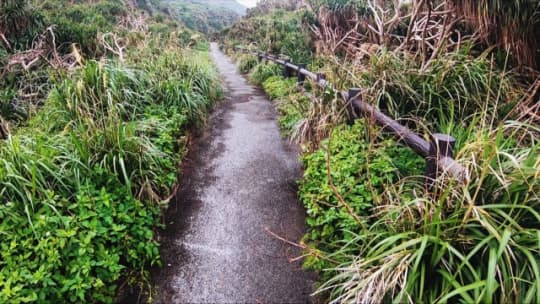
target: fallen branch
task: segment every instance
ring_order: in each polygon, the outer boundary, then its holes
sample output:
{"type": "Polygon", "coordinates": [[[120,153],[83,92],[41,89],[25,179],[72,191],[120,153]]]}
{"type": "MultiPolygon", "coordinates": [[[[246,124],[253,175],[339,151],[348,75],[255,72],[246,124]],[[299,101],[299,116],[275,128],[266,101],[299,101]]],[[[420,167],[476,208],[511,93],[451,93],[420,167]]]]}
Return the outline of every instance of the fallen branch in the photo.
{"type": "Polygon", "coordinates": [[[4,33],[0,33],[0,38],[3,43],[8,50],[12,50],[11,44],[9,42],[5,36],[4,33]]]}
{"type": "Polygon", "coordinates": [[[120,61],[124,63],[124,52],[126,48],[123,44],[122,46],[120,42],[121,39],[114,33],[107,33],[100,36],[99,39],[100,44],[108,51],[119,57],[120,61]],[[113,46],[110,44],[107,38],[111,38],[113,46]]]}

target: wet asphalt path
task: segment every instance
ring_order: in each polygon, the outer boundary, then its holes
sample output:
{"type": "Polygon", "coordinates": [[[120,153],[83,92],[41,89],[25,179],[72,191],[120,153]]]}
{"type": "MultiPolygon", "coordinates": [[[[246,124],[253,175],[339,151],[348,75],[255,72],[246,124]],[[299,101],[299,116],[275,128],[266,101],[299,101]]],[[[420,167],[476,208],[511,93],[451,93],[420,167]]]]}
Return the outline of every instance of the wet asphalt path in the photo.
{"type": "Polygon", "coordinates": [[[298,249],[272,236],[269,231],[294,242],[300,239],[305,229],[303,208],[297,199],[295,181],[302,175],[296,149],[281,138],[276,121],[276,113],[263,92],[249,84],[238,72],[236,66],[212,44],[212,57],[219,69],[227,92],[225,101],[210,119],[209,129],[197,139],[186,161],[180,189],[167,214],[168,229],[162,238],[163,268],[154,274],[157,290],[156,303],[306,303],[310,301],[312,278],[302,270],[299,262],[288,262],[302,254],[298,249]]]}

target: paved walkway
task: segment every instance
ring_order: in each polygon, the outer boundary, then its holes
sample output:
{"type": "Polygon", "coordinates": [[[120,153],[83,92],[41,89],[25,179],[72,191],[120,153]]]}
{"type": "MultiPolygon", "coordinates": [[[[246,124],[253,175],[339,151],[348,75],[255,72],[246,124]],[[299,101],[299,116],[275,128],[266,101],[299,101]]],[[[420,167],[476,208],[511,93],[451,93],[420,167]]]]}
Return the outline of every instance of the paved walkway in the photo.
{"type": "Polygon", "coordinates": [[[236,66],[212,44],[212,56],[219,69],[227,91],[226,101],[210,120],[210,127],[197,141],[187,159],[179,192],[170,209],[167,220],[169,224],[162,243],[164,266],[156,275],[157,293],[156,303],[305,303],[310,301],[311,277],[302,270],[299,262],[290,263],[288,258],[295,258],[301,254],[299,250],[272,236],[269,231],[293,241],[299,241],[304,231],[304,211],[296,196],[296,182],[301,173],[297,151],[280,137],[273,106],[262,92],[248,83],[238,72],[236,66]]]}

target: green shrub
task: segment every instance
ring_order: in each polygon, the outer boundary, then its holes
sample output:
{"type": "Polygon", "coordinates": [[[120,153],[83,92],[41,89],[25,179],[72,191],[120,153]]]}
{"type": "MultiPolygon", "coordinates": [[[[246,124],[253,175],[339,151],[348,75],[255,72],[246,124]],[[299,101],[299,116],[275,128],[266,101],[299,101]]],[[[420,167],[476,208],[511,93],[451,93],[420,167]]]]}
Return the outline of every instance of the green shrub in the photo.
{"type": "Polygon", "coordinates": [[[308,98],[297,93],[296,95],[290,96],[290,101],[278,101],[277,106],[280,116],[278,119],[278,122],[283,135],[290,137],[294,137],[294,133],[297,128],[300,121],[304,118],[304,114],[302,109],[306,107],[306,104],[310,102],[308,98]]]}
{"type": "Polygon", "coordinates": [[[368,5],[367,1],[363,0],[358,0],[354,1],[350,0],[310,0],[311,5],[317,10],[324,7],[334,12],[345,12],[351,9],[358,11],[360,15],[364,16],[368,15],[368,5]]]}
{"type": "Polygon", "coordinates": [[[154,16],[154,21],[158,23],[163,23],[165,20],[165,16],[163,14],[159,13],[154,16]]]}
{"type": "MultiPolygon", "coordinates": [[[[253,27],[257,28],[257,32],[251,35],[244,33],[243,38],[249,37],[248,42],[257,41],[261,50],[266,51],[272,54],[281,54],[287,56],[293,62],[298,64],[302,63],[307,64],[311,62],[314,48],[308,28],[313,20],[305,10],[290,12],[286,12],[282,10],[278,10],[262,17],[255,17],[246,21],[253,24],[253,27]]],[[[232,30],[231,35],[236,34],[232,30]]]]}
{"type": "Polygon", "coordinates": [[[244,74],[249,73],[258,63],[258,61],[256,57],[252,55],[243,55],[239,57],[238,67],[239,71],[244,74]]]}
{"type": "Polygon", "coordinates": [[[257,85],[261,85],[269,78],[273,76],[281,75],[282,69],[280,66],[273,63],[261,63],[256,65],[250,73],[249,78],[252,83],[257,85]]]}
{"type": "MultiPolygon", "coordinates": [[[[401,177],[422,174],[425,161],[408,148],[402,147],[392,140],[379,141],[375,138],[371,139],[374,135],[369,136],[370,131],[363,121],[358,121],[352,126],[340,126],[336,128],[328,139],[323,141],[319,150],[302,156],[305,168],[304,177],[300,184],[299,194],[307,210],[308,217],[307,222],[309,229],[305,239],[315,250],[325,252],[330,255],[355,238],[365,227],[370,225],[374,221],[370,217],[376,213],[376,209],[381,203],[382,197],[389,187],[398,181],[401,177]]],[[[312,255],[304,262],[307,267],[318,270],[323,270],[336,265],[316,255],[312,255]]]]}
{"type": "Polygon", "coordinates": [[[278,122],[283,135],[293,137],[296,130],[299,124],[305,117],[305,115],[311,101],[301,92],[296,89],[297,85],[296,80],[292,79],[287,79],[280,76],[273,76],[279,74],[280,66],[273,64],[259,64],[250,76],[251,79],[264,79],[263,86],[266,92],[271,98],[275,100],[279,115],[278,122]]]}
{"type": "Polygon", "coordinates": [[[210,34],[214,32],[219,31],[231,25],[239,19],[241,13],[244,9],[237,2],[225,2],[221,1],[217,2],[211,1],[158,1],[157,5],[161,8],[162,11],[166,11],[169,15],[178,20],[188,28],[194,31],[206,34],[210,34]]]}
{"type": "Polygon", "coordinates": [[[159,255],[157,243],[153,239],[152,229],[159,213],[159,209],[146,206],[129,195],[121,185],[109,184],[109,189],[98,190],[90,186],[83,186],[71,201],[52,191],[48,192],[47,196],[29,217],[20,214],[18,202],[0,203],[0,226],[2,259],[0,261],[0,301],[4,303],[49,302],[92,302],[113,303],[118,280],[126,270],[135,271],[143,269],[147,264],[157,262],[159,255]]]}
{"type": "Polygon", "coordinates": [[[284,78],[281,76],[272,76],[266,80],[263,84],[264,89],[271,99],[276,99],[287,96],[294,91],[296,84],[296,79],[291,78],[289,79],[284,78]]]}
{"type": "Polygon", "coordinates": [[[288,56],[293,62],[307,64],[311,62],[314,51],[314,47],[309,29],[310,25],[314,23],[314,18],[304,10],[290,12],[286,12],[282,10],[276,10],[267,15],[259,16],[250,16],[238,22],[228,29],[221,33],[221,37],[226,37],[223,42],[228,46],[233,46],[235,42],[239,42],[243,45],[249,45],[255,41],[259,50],[274,54],[282,54],[288,56]]]}
{"type": "MultiPolygon", "coordinates": [[[[44,18],[41,12],[32,7],[29,0],[4,0],[0,2],[0,28],[2,33],[9,42],[10,46],[15,50],[23,50],[30,48],[33,40],[44,28],[44,18]]],[[[3,41],[0,45],[1,50],[4,46],[3,41]]],[[[2,52],[0,49],[0,56],[2,52]]]]}
{"type": "Polygon", "coordinates": [[[69,52],[70,43],[76,43],[84,53],[89,56],[93,56],[97,55],[99,50],[98,43],[98,34],[113,31],[116,24],[120,17],[126,14],[123,3],[117,0],[110,0],[94,3],[84,3],[65,6],[65,3],[54,3],[45,11],[47,24],[53,24],[57,42],[64,52],[69,52]]]}

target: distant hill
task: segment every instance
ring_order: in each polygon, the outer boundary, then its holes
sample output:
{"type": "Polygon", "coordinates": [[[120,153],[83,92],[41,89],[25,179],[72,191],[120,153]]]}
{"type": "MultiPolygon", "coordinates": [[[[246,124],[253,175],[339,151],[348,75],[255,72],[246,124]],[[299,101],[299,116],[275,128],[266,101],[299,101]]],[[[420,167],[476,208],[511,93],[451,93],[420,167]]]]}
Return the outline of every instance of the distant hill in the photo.
{"type": "Polygon", "coordinates": [[[162,10],[166,10],[172,16],[178,19],[189,28],[205,33],[209,33],[220,30],[235,23],[242,16],[246,14],[247,8],[234,0],[160,0],[160,6],[162,10]]]}
{"type": "Polygon", "coordinates": [[[234,0],[198,0],[198,2],[201,2],[208,3],[213,6],[226,8],[231,10],[242,16],[246,14],[246,12],[247,8],[234,0]]]}

